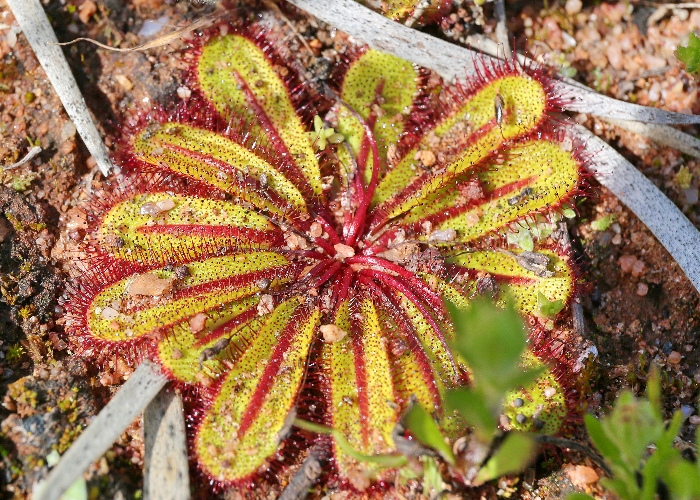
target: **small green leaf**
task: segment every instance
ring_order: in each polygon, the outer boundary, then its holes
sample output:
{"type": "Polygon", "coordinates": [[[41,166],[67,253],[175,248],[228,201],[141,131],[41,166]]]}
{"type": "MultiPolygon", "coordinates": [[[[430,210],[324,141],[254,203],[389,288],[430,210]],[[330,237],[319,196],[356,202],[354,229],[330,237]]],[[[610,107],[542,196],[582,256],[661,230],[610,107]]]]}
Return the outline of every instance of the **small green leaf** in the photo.
{"type": "Polygon", "coordinates": [[[64,493],[61,498],[63,500],[87,500],[88,496],[87,487],[84,479],[80,478],[73,483],[64,493]]]}
{"type": "Polygon", "coordinates": [[[460,388],[448,391],[445,398],[447,408],[458,411],[466,422],[473,427],[479,439],[483,442],[490,442],[497,427],[497,422],[488,405],[483,394],[475,389],[460,388]]]}
{"type": "Polygon", "coordinates": [[[688,461],[681,459],[665,464],[665,470],[664,479],[670,489],[673,493],[673,498],[678,500],[693,499],[700,497],[700,477],[695,471],[694,465],[688,461]]]}
{"type": "Polygon", "coordinates": [[[596,500],[591,496],[587,494],[583,493],[575,492],[577,493],[570,493],[566,498],[566,500],[596,500]]]}
{"type": "Polygon", "coordinates": [[[436,498],[440,496],[439,494],[444,490],[444,483],[437,464],[434,458],[427,456],[422,457],[423,467],[423,492],[430,494],[430,498],[436,498]]]}
{"type": "Polygon", "coordinates": [[[628,391],[623,391],[617,401],[612,413],[602,421],[602,425],[608,438],[615,443],[620,452],[621,463],[633,470],[639,467],[639,463],[645,456],[647,446],[657,440],[663,431],[664,427],[663,421],[660,417],[658,407],[655,411],[647,400],[638,400],[628,391]]]}
{"type": "Polygon", "coordinates": [[[620,459],[620,452],[616,445],[607,437],[600,421],[590,414],[585,414],[584,419],[585,425],[591,440],[595,446],[609,462],[615,463],[619,463],[620,459]]]}
{"type": "Polygon", "coordinates": [[[685,65],[685,69],[690,73],[697,73],[700,69],[700,38],[694,33],[690,33],[687,46],[681,46],[677,48],[675,54],[679,61],[685,65]]]}
{"type": "Polygon", "coordinates": [[[557,315],[565,306],[565,302],[561,299],[550,301],[545,295],[540,292],[538,292],[537,300],[538,304],[538,309],[539,313],[543,316],[549,317],[553,317],[557,315]]]}
{"type": "Polygon", "coordinates": [[[507,241],[509,245],[514,245],[526,251],[534,251],[534,243],[533,236],[529,229],[521,226],[519,226],[516,232],[507,232],[507,241]]]}
{"type": "Polygon", "coordinates": [[[474,384],[487,392],[493,389],[500,389],[504,391],[509,389],[507,382],[510,376],[520,370],[519,363],[526,344],[526,336],[524,323],[510,302],[505,309],[501,309],[487,299],[473,301],[471,307],[464,311],[448,303],[457,334],[454,346],[473,371],[474,384]]]}
{"type": "Polygon", "coordinates": [[[501,446],[485,465],[479,472],[474,482],[477,485],[500,477],[507,474],[516,473],[522,471],[536,454],[536,443],[530,435],[522,433],[509,433],[501,446]]]}
{"type": "Polygon", "coordinates": [[[657,365],[653,364],[650,371],[647,382],[647,395],[651,405],[651,409],[655,412],[658,419],[662,419],[661,410],[661,382],[659,369],[657,365]]]}
{"type": "Polygon", "coordinates": [[[625,477],[626,481],[619,479],[601,478],[600,482],[603,487],[611,492],[618,497],[625,500],[641,500],[639,497],[640,491],[633,476],[627,473],[616,472],[616,475],[623,476],[625,477]],[[633,480],[630,481],[630,476],[633,480]]]}
{"type": "MultiPolygon", "coordinates": [[[[87,486],[85,480],[81,477],[69,486],[61,496],[61,500],[87,500],[88,498],[87,486]]],[[[45,481],[40,481],[34,488],[32,496],[35,498],[41,497],[46,486],[45,481]]]]}
{"type": "Polygon", "coordinates": [[[576,217],[576,211],[571,208],[566,208],[562,210],[562,212],[563,216],[568,219],[572,219],[576,217]]]}
{"type": "Polygon", "coordinates": [[[611,226],[614,221],[615,217],[613,214],[609,214],[594,221],[590,224],[592,229],[595,231],[605,231],[611,226]]]}
{"type": "Polygon", "coordinates": [[[60,460],[60,455],[57,450],[52,450],[46,457],[47,466],[52,467],[56,465],[57,465],[60,460]]]}
{"type": "Polygon", "coordinates": [[[438,451],[447,462],[453,465],[455,464],[455,459],[451,447],[447,444],[443,435],[432,417],[421,405],[416,403],[411,406],[404,417],[404,423],[413,436],[422,443],[438,451]]]}
{"type": "Polygon", "coordinates": [[[323,121],[320,116],[316,115],[314,118],[314,132],[307,132],[307,135],[311,141],[315,144],[316,149],[320,151],[325,150],[328,142],[334,143],[336,144],[341,142],[345,138],[341,134],[337,134],[333,128],[326,128],[323,121]]]}

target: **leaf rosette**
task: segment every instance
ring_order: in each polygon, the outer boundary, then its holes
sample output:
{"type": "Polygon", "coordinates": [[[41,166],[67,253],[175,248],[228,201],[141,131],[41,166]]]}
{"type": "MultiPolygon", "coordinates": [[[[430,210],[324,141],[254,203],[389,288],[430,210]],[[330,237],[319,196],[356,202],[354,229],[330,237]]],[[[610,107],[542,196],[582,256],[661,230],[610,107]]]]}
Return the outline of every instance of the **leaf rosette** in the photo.
{"type": "MultiPolygon", "coordinates": [[[[156,358],[174,382],[190,389],[196,429],[191,446],[198,467],[214,481],[226,484],[250,481],[299,455],[299,439],[287,439],[294,414],[331,427],[347,441],[333,448],[333,480],[362,491],[374,467],[345,452],[348,444],[364,456],[397,453],[393,430],[413,396],[453,438],[466,430],[442,404],[445,390],[468,384],[470,368],[449,349],[455,333],[444,299],[465,309],[475,296],[487,294],[502,302],[511,295],[522,314],[543,325],[550,320],[540,313],[542,303],[567,304],[576,281],[566,250],[545,242],[530,251],[506,247],[503,234],[515,227],[550,215],[579,192],[582,166],[574,151],[553,133],[548,114],[558,103],[543,72],[508,63],[486,70],[479,80],[450,89],[407,62],[373,50],[363,50],[348,62],[334,89],[314,98],[292,69],[260,36],[249,36],[228,25],[201,47],[193,73],[193,97],[173,115],[144,124],[131,138],[124,154],[122,187],[95,205],[85,251],[93,255],[69,302],[67,329],[77,350],[98,359],[115,353],[134,363],[145,357],[156,358]]],[[[555,432],[567,413],[565,392],[556,371],[549,370],[530,386],[509,396],[508,403],[519,399],[518,413],[530,416],[525,424],[510,417],[513,429],[555,432]]],[[[535,348],[522,360],[525,367],[548,365],[535,348]]]]}

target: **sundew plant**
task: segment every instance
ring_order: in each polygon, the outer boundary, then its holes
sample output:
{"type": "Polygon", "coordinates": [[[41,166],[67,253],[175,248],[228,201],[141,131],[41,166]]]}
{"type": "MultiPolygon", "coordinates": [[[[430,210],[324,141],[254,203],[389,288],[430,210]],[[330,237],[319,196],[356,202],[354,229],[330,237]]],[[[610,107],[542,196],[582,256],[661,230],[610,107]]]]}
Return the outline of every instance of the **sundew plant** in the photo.
{"type": "Polygon", "coordinates": [[[508,244],[507,234],[519,234],[557,216],[580,190],[582,166],[571,140],[548,115],[561,104],[545,71],[507,62],[455,87],[397,57],[367,49],[357,50],[335,74],[328,88],[302,81],[288,55],[265,39],[259,30],[224,23],[204,36],[189,75],[192,96],[174,111],[149,111],[125,142],[119,181],[99,193],[89,205],[89,230],[83,248],[87,270],[75,283],[67,307],[67,331],[75,350],[98,367],[117,357],[134,366],[146,357],[157,361],[186,398],[192,462],[211,484],[256,487],[281,483],[290,467],[300,462],[312,445],[325,447],[330,458],[324,481],[330,486],[357,491],[379,491],[393,482],[395,471],[359,461],[329,436],[318,436],[293,426],[295,418],[330,427],[362,455],[397,454],[393,431],[410,402],[414,399],[452,440],[466,434],[466,424],[442,406],[446,390],[469,385],[470,366],[449,348],[455,333],[445,301],[465,310],[476,296],[488,295],[503,304],[510,296],[535,333],[522,364],[548,368],[532,385],[508,395],[501,424],[511,429],[556,433],[570,408],[562,357],[552,352],[547,333],[563,324],[561,315],[575,290],[575,275],[567,251],[550,238],[535,239],[532,248],[508,244]]]}

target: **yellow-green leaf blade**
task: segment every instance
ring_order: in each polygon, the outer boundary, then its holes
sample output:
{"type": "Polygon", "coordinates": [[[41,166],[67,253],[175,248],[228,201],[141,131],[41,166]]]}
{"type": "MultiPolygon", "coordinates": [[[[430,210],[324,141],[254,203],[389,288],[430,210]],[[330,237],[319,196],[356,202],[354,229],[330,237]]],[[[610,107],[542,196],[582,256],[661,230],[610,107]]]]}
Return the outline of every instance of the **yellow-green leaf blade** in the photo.
{"type": "Polygon", "coordinates": [[[317,328],[320,315],[318,310],[311,311],[301,305],[303,297],[293,297],[279,305],[262,328],[253,334],[248,347],[227,374],[211,406],[206,409],[195,439],[194,450],[203,469],[214,479],[227,482],[236,482],[253,476],[269,457],[275,454],[281,441],[286,436],[279,434],[284,431],[304,375],[308,350],[317,328]]]}
{"type": "MultiPolygon", "coordinates": [[[[356,60],[351,63],[344,78],[340,98],[371,125],[381,159],[386,163],[388,148],[396,146],[403,131],[406,115],[411,109],[418,91],[418,72],[412,64],[395,56],[378,51],[369,49],[356,60]]],[[[364,132],[363,128],[356,116],[348,111],[343,105],[338,108],[338,133],[343,133],[356,158],[360,154],[364,132]]],[[[370,181],[372,169],[372,157],[368,155],[366,168],[363,173],[366,184],[370,181]]],[[[341,156],[345,150],[339,149],[341,156]]]]}
{"type": "Polygon", "coordinates": [[[321,191],[320,170],[310,140],[289,96],[289,90],[261,48],[248,38],[238,35],[220,36],[203,47],[198,63],[198,79],[202,91],[226,120],[236,117],[242,118],[255,135],[267,136],[273,149],[281,155],[289,155],[286,159],[294,162],[302,176],[294,181],[305,192],[304,184],[310,187],[311,194],[319,195],[321,191]]]}
{"type": "Polygon", "coordinates": [[[485,250],[463,253],[450,258],[448,261],[456,266],[452,269],[456,277],[449,282],[443,281],[439,282],[440,290],[451,296],[458,294],[464,300],[470,300],[480,289],[481,293],[498,292],[497,298],[502,302],[509,295],[513,296],[516,306],[522,313],[539,315],[538,293],[542,295],[552,302],[560,300],[567,304],[572,294],[574,285],[573,272],[568,262],[568,256],[558,254],[550,250],[542,249],[534,253],[548,263],[540,268],[525,269],[522,262],[518,263],[518,257],[524,253],[520,250],[504,251],[485,250]]]}
{"type": "Polygon", "coordinates": [[[188,259],[194,259],[222,248],[237,249],[257,249],[282,245],[284,241],[279,230],[263,216],[232,202],[164,192],[144,192],[135,194],[111,207],[104,215],[96,232],[98,242],[104,250],[117,258],[144,264],[161,264],[181,260],[183,253],[188,255],[188,259]]]}
{"type": "Polygon", "coordinates": [[[233,194],[240,199],[276,214],[282,215],[292,210],[306,212],[307,208],[305,198],[297,186],[283,174],[278,165],[272,165],[254,152],[218,133],[178,123],[170,122],[143,130],[134,140],[133,151],[137,158],[159,169],[164,169],[203,182],[223,191],[233,194]]]}
{"type": "Polygon", "coordinates": [[[188,264],[186,277],[178,278],[175,270],[157,270],[134,274],[105,287],[93,297],[85,313],[87,330],[81,334],[98,341],[119,343],[160,332],[164,329],[200,313],[205,314],[215,307],[258,293],[261,289],[261,280],[268,280],[264,283],[274,289],[295,276],[297,271],[284,256],[271,252],[253,252],[213,258],[188,264]]]}
{"type": "MultiPolygon", "coordinates": [[[[324,343],[322,356],[328,379],[330,398],[329,402],[330,422],[333,428],[346,438],[352,448],[368,455],[387,453],[393,451],[392,431],[399,417],[398,408],[395,399],[388,354],[376,307],[366,298],[362,298],[357,311],[362,317],[362,321],[351,319],[348,301],[341,305],[335,318],[335,325],[348,333],[342,340],[324,343]]],[[[337,444],[334,448],[337,466],[342,476],[349,477],[354,469],[367,467],[368,464],[359,464],[337,444]]]]}
{"type": "Polygon", "coordinates": [[[548,95],[543,83],[524,73],[519,75],[510,74],[495,78],[477,90],[473,95],[466,98],[431,132],[426,134],[416,149],[408,153],[400,163],[386,175],[378,187],[374,200],[378,205],[375,225],[398,216],[426,203],[426,198],[442,188],[456,177],[472,170],[502,146],[504,142],[521,138],[537,129],[547,118],[548,95]],[[434,155],[436,162],[422,166],[419,160],[422,151],[441,152],[442,156],[434,155]],[[496,114],[496,99],[501,99],[503,115],[499,124],[496,114]]]}

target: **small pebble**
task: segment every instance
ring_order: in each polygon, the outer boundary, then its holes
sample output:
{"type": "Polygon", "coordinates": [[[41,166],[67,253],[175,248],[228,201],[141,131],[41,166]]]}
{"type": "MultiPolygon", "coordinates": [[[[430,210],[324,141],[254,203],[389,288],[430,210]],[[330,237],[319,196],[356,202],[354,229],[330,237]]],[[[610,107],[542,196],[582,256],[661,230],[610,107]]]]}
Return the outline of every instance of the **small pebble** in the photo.
{"type": "Polygon", "coordinates": [[[676,351],[672,351],[668,356],[668,362],[672,364],[676,364],[680,363],[681,359],[681,355],[680,353],[676,351]]]}
{"type": "Polygon", "coordinates": [[[667,341],[662,346],[662,352],[666,355],[668,356],[673,350],[673,345],[672,343],[667,341]]]}
{"type": "Polygon", "coordinates": [[[527,417],[525,415],[521,414],[517,414],[516,417],[516,421],[520,424],[522,425],[523,424],[527,421],[527,417]]]}
{"type": "Polygon", "coordinates": [[[160,31],[166,26],[167,26],[170,20],[169,16],[162,16],[154,20],[149,19],[144,22],[142,27],[137,34],[139,38],[140,37],[147,38],[156,35],[160,31]]]}
{"type": "Polygon", "coordinates": [[[320,328],[324,341],[332,343],[341,341],[348,333],[337,326],[333,324],[328,324],[326,325],[321,325],[320,328]]]}
{"type": "Polygon", "coordinates": [[[119,316],[119,312],[116,310],[110,307],[106,307],[102,309],[101,314],[102,318],[106,320],[111,320],[116,318],[119,316]]]}
{"type": "Polygon", "coordinates": [[[114,78],[117,82],[124,90],[129,91],[133,89],[134,85],[129,78],[123,75],[115,75],[114,78]]]}
{"type": "Polygon", "coordinates": [[[274,311],[274,298],[270,294],[265,294],[260,297],[260,301],[257,306],[257,310],[258,316],[263,316],[270,313],[274,311]]]}
{"type": "Polygon", "coordinates": [[[79,18],[83,24],[87,24],[92,16],[97,12],[97,6],[93,0],[87,0],[81,4],[79,8],[79,18]]]}
{"type": "Polygon", "coordinates": [[[567,470],[567,474],[574,485],[581,487],[590,484],[594,483],[598,481],[599,477],[595,470],[589,466],[577,465],[567,470]]]}
{"type": "Polygon", "coordinates": [[[630,272],[635,261],[637,260],[635,256],[631,255],[623,255],[618,259],[618,263],[620,267],[622,272],[626,273],[630,272]]]}
{"type": "Polygon", "coordinates": [[[682,405],[681,407],[681,411],[682,415],[686,418],[690,417],[693,413],[694,411],[693,407],[692,407],[688,405],[682,405]]]}
{"type": "Polygon", "coordinates": [[[689,422],[694,425],[696,425],[700,424],[700,416],[696,415],[693,415],[689,417],[689,422]]]}
{"type": "Polygon", "coordinates": [[[645,283],[640,282],[637,286],[636,294],[639,296],[646,296],[648,292],[649,288],[647,284],[645,283]]]}
{"type": "Polygon", "coordinates": [[[322,225],[317,222],[313,222],[310,227],[309,233],[308,233],[310,237],[316,238],[321,237],[323,233],[323,229],[322,225]]]}
{"type": "Polygon", "coordinates": [[[7,43],[10,48],[14,48],[17,42],[17,35],[14,30],[9,30],[6,35],[6,39],[7,43]]]}
{"type": "Polygon", "coordinates": [[[433,166],[434,165],[436,161],[436,157],[434,153],[433,152],[428,150],[424,150],[419,153],[420,159],[424,166],[429,167],[433,166]]]}
{"type": "Polygon", "coordinates": [[[606,49],[606,54],[610,65],[616,70],[620,70],[623,68],[623,64],[624,60],[622,52],[618,44],[612,44],[606,49]]]}
{"type": "Polygon", "coordinates": [[[350,258],[355,255],[355,251],[353,247],[340,243],[333,245],[336,252],[336,258],[341,259],[350,258]]]}
{"type": "Polygon", "coordinates": [[[64,155],[67,155],[71,153],[75,148],[75,142],[71,140],[64,142],[59,149],[59,152],[64,155]]]}
{"type": "Polygon", "coordinates": [[[60,136],[60,142],[64,142],[74,138],[77,132],[75,125],[70,121],[64,123],[61,129],[60,136]]]}
{"type": "Polygon", "coordinates": [[[159,296],[172,290],[174,280],[170,278],[162,279],[151,273],[145,273],[136,277],[128,287],[127,294],[131,296],[138,295],[155,296],[159,296]]]}
{"type": "Polygon", "coordinates": [[[637,277],[638,277],[644,274],[645,266],[644,262],[638,259],[633,265],[631,272],[632,276],[637,277]]]}
{"type": "Polygon", "coordinates": [[[565,4],[565,10],[567,14],[572,15],[578,14],[582,9],[582,4],[583,6],[582,0],[567,0],[565,4]]]}
{"type": "Polygon", "coordinates": [[[512,405],[516,408],[519,408],[523,406],[524,404],[524,400],[521,398],[517,398],[513,401],[512,405]]]}
{"type": "Polygon", "coordinates": [[[505,430],[509,430],[510,428],[510,418],[506,415],[500,415],[499,419],[499,423],[501,427],[505,430]]]}
{"type": "Polygon", "coordinates": [[[190,332],[194,334],[203,331],[205,327],[208,316],[204,313],[198,313],[190,319],[189,324],[190,328],[190,332]]]}
{"type": "Polygon", "coordinates": [[[188,87],[184,86],[180,86],[177,90],[177,94],[181,99],[186,100],[190,98],[191,96],[191,91],[188,87]]]}

